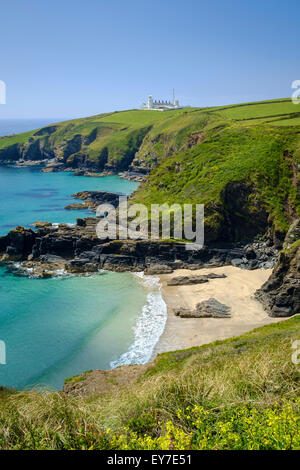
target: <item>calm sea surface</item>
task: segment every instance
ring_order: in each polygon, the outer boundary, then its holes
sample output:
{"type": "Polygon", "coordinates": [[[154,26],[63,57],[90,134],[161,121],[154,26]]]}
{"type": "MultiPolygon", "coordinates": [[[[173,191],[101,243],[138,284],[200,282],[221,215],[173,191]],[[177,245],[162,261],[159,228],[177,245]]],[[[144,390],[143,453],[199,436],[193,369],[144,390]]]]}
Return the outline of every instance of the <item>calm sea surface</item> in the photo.
{"type": "Polygon", "coordinates": [[[4,136],[14,134],[25,132],[43,127],[55,122],[62,121],[62,119],[6,119],[0,118],[0,136],[4,136]]]}
{"type": "MultiPolygon", "coordinates": [[[[141,363],[149,359],[154,345],[163,328],[165,320],[165,306],[155,282],[151,285],[141,276],[136,276],[130,273],[101,273],[90,276],[68,276],[63,273],[57,273],[57,277],[49,279],[34,279],[27,277],[16,277],[3,266],[0,270],[0,339],[6,345],[6,364],[0,364],[0,385],[21,388],[38,385],[61,389],[65,378],[91,369],[104,368],[123,363],[141,363]]],[[[129,195],[138,185],[115,176],[96,178],[74,176],[70,173],[42,173],[36,168],[9,168],[0,166],[0,233],[4,234],[11,228],[17,225],[31,226],[36,221],[65,222],[74,223],[77,217],[87,216],[88,211],[68,211],[64,209],[65,205],[75,201],[69,195],[82,190],[106,190],[129,195]]]]}
{"type": "Polygon", "coordinates": [[[5,234],[9,230],[17,225],[32,226],[35,221],[48,221],[54,223],[59,222],[76,223],[76,218],[85,216],[92,215],[88,210],[65,210],[64,206],[76,201],[70,196],[76,192],[86,190],[96,190],[111,191],[128,195],[137,188],[138,184],[133,182],[122,179],[117,176],[94,177],[80,176],[73,176],[73,173],[66,172],[48,173],[43,173],[39,169],[29,168],[15,168],[0,166],[0,234],[5,234]]]}

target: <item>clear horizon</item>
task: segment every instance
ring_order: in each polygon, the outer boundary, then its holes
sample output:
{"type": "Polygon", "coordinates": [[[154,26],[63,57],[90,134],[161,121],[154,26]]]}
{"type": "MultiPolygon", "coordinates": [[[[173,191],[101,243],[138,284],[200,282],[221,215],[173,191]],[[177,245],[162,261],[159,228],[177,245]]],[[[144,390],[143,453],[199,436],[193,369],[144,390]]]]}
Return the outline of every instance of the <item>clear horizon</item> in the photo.
{"type": "Polygon", "coordinates": [[[227,105],[248,102],[291,97],[291,82],[300,79],[298,41],[298,20],[300,5],[294,0],[285,5],[278,1],[264,0],[263,4],[257,0],[242,2],[238,0],[217,1],[212,4],[197,0],[166,0],[162,2],[154,0],[150,4],[134,0],[125,3],[120,0],[90,0],[84,4],[78,0],[53,1],[48,5],[37,0],[13,0],[1,7],[2,21],[0,36],[2,47],[0,77],[7,85],[6,105],[0,105],[0,119],[40,119],[61,120],[94,115],[104,112],[138,108],[150,93],[157,99],[171,99],[173,87],[180,104],[198,107],[227,105]]]}

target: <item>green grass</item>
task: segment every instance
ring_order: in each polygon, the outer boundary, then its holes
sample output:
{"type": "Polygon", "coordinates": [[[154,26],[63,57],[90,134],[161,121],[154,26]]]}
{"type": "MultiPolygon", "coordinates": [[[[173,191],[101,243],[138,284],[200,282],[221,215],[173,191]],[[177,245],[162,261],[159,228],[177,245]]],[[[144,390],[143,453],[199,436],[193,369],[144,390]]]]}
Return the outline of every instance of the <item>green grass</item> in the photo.
{"type": "Polygon", "coordinates": [[[152,369],[140,376],[137,382],[115,388],[113,392],[88,396],[74,397],[52,392],[39,393],[35,391],[19,392],[4,390],[0,393],[0,448],[5,449],[202,449],[300,449],[299,394],[299,367],[291,362],[292,342],[300,338],[300,316],[296,317],[257,329],[241,336],[186,350],[167,353],[158,356],[152,369]]]}
{"type": "Polygon", "coordinates": [[[263,211],[267,213],[275,231],[285,233],[292,219],[300,216],[300,199],[299,195],[300,179],[299,174],[295,169],[300,164],[299,133],[300,117],[294,117],[299,112],[297,107],[288,99],[274,101],[246,104],[192,111],[157,125],[151,129],[136,157],[150,160],[150,168],[153,161],[153,153],[156,153],[158,164],[147,180],[135,193],[131,201],[148,205],[155,203],[205,203],[205,224],[207,241],[219,240],[223,235],[228,240],[228,235],[224,230],[225,220],[231,220],[231,225],[240,226],[246,221],[252,221],[252,227],[247,227],[244,234],[239,232],[230,236],[236,239],[243,239],[247,233],[251,236],[262,234],[266,231],[266,215],[264,223],[260,218],[263,211]],[[240,207],[227,207],[224,198],[225,191],[233,183],[239,183],[245,187],[251,188],[248,198],[240,207]],[[202,133],[202,141],[191,148],[185,148],[190,134],[197,131],[202,133]]]}
{"type": "Polygon", "coordinates": [[[34,131],[30,131],[20,134],[16,134],[9,136],[0,137],[0,149],[8,147],[15,144],[25,143],[36,131],[35,129],[34,131]]]}
{"type": "Polygon", "coordinates": [[[239,227],[248,220],[251,227],[245,226],[244,233],[239,230],[230,236],[234,239],[243,239],[247,233],[252,237],[257,227],[257,235],[265,233],[267,216],[275,231],[285,232],[292,219],[300,215],[300,199],[299,194],[300,180],[298,168],[300,161],[300,109],[288,99],[275,100],[209,108],[187,108],[165,112],[133,110],[103,114],[59,123],[55,132],[38,135],[32,132],[0,139],[0,158],[6,159],[4,150],[16,143],[25,151],[38,140],[41,148],[56,155],[58,159],[70,166],[76,166],[77,159],[85,156],[93,167],[102,170],[106,163],[118,171],[127,169],[133,160],[136,166],[151,170],[149,178],[134,194],[132,201],[149,205],[153,203],[204,203],[206,214],[206,241],[218,240],[223,236],[228,239],[224,225],[231,218],[230,224],[239,227]],[[228,207],[224,199],[228,185],[238,183],[251,188],[249,198],[241,202],[241,207],[228,207]],[[261,215],[267,213],[263,221],[261,215]]]}
{"type": "Polygon", "coordinates": [[[287,119],[275,120],[270,123],[271,125],[276,126],[282,127],[283,126],[293,127],[296,126],[300,126],[300,116],[298,117],[287,119]]]}
{"type": "Polygon", "coordinates": [[[202,128],[206,136],[204,141],[191,149],[181,150],[162,160],[161,164],[153,170],[148,180],[135,192],[132,201],[148,205],[155,203],[205,203],[206,217],[206,228],[211,230],[216,237],[222,228],[225,214],[229,210],[226,206],[224,200],[224,193],[226,186],[235,182],[240,182],[253,187],[246,204],[240,211],[245,213],[244,217],[255,218],[257,213],[263,207],[267,212],[276,230],[286,231],[290,222],[289,215],[286,211],[287,206],[292,207],[296,218],[300,213],[300,204],[299,191],[293,180],[292,165],[300,165],[300,155],[297,147],[298,137],[293,129],[276,129],[265,124],[248,126],[235,123],[230,123],[219,130],[202,128]]]}
{"type": "Polygon", "coordinates": [[[239,105],[229,106],[224,108],[220,110],[217,107],[216,112],[220,112],[224,117],[228,117],[235,120],[242,120],[259,118],[263,118],[265,119],[271,116],[281,115],[286,114],[291,114],[297,112],[299,112],[297,106],[293,104],[290,99],[283,99],[279,100],[275,100],[266,102],[250,103],[244,103],[239,105]]]}
{"type": "Polygon", "coordinates": [[[163,112],[154,111],[134,110],[130,110],[128,111],[116,112],[102,118],[101,121],[103,122],[112,123],[110,122],[121,124],[133,126],[142,126],[157,123],[157,122],[166,120],[168,118],[178,114],[182,114],[184,110],[178,110],[163,112]]]}

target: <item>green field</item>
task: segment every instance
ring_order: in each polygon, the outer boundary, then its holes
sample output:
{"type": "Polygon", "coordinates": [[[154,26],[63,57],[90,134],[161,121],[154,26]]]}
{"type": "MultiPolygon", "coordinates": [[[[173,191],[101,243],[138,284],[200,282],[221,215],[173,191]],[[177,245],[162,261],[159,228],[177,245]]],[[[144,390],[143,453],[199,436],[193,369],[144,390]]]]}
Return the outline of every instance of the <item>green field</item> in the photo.
{"type": "Polygon", "coordinates": [[[0,159],[19,159],[17,146],[26,160],[40,156],[55,157],[67,167],[89,167],[101,171],[106,168],[116,171],[126,170],[132,165],[137,169],[151,171],[147,181],[141,185],[131,200],[141,203],[204,203],[206,210],[206,239],[210,241],[222,239],[239,240],[252,235],[266,232],[266,218],[274,230],[281,233],[286,231],[291,220],[300,215],[299,182],[300,147],[300,109],[288,99],[275,100],[208,108],[187,108],[165,112],[133,110],[103,114],[60,123],[40,130],[9,137],[0,138],[0,159]],[[240,193],[245,195],[239,205],[227,204],[227,194],[232,192],[233,185],[240,185],[240,193]],[[224,231],[224,223],[229,220],[229,226],[234,225],[238,227],[236,231],[231,227],[224,231]],[[245,221],[249,221],[244,230],[240,229],[245,221]]]}
{"type": "MultiPolygon", "coordinates": [[[[157,153],[157,162],[148,179],[133,196],[133,201],[149,205],[153,203],[205,203],[207,240],[219,239],[224,233],[224,223],[229,220],[232,225],[241,226],[245,223],[245,231],[250,233],[256,230],[246,223],[252,220],[256,225],[258,233],[266,231],[265,222],[260,218],[262,211],[266,211],[274,229],[279,232],[286,231],[291,220],[300,215],[300,179],[298,170],[300,162],[299,129],[300,117],[287,118],[293,116],[298,108],[288,100],[280,100],[270,102],[247,104],[188,112],[184,115],[156,125],[145,138],[136,159],[148,160],[151,168],[153,160],[153,152],[157,153]],[[240,186],[240,191],[236,195],[237,201],[245,188],[250,188],[249,193],[239,205],[226,202],[226,193],[235,184],[240,186]],[[190,133],[198,133],[201,139],[192,146],[187,145],[190,133]]],[[[234,239],[241,239],[247,235],[239,230],[229,236],[234,239]]],[[[223,238],[228,238],[227,232],[223,238]]]]}

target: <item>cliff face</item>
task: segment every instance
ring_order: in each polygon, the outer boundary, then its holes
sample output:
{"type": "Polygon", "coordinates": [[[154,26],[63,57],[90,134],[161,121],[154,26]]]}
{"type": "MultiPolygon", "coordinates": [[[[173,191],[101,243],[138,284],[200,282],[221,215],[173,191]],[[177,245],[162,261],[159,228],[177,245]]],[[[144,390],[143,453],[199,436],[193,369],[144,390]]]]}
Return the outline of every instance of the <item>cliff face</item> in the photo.
{"type": "Polygon", "coordinates": [[[291,226],[287,234],[284,244],[284,250],[280,253],[278,262],[267,282],[256,292],[256,297],[263,303],[264,307],[271,316],[276,317],[286,317],[300,313],[300,220],[296,220],[291,226]]]}
{"type": "Polygon", "coordinates": [[[107,142],[102,138],[103,142],[99,142],[104,133],[106,136],[110,134],[111,129],[98,128],[96,123],[94,128],[86,135],[86,129],[77,129],[77,124],[66,125],[63,123],[59,125],[47,127],[34,132],[23,142],[22,134],[20,137],[21,142],[11,143],[11,141],[16,140],[16,136],[8,137],[0,141],[0,162],[7,163],[25,163],[29,161],[37,161],[41,163],[49,164],[49,168],[54,171],[58,168],[71,170],[80,169],[99,171],[106,169],[117,171],[127,170],[140,146],[143,139],[148,129],[143,127],[136,129],[119,130],[122,135],[122,139],[114,145],[114,140],[107,142]]]}

